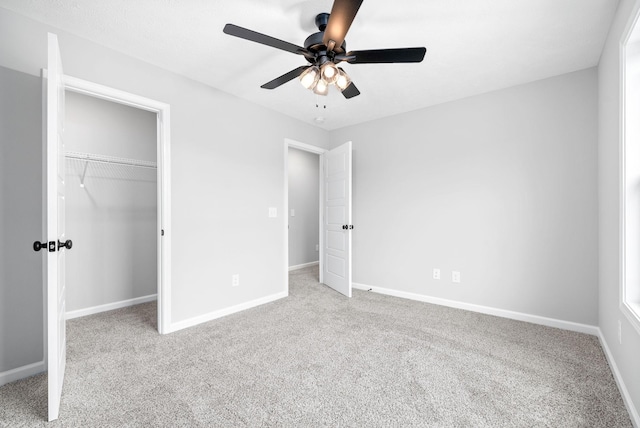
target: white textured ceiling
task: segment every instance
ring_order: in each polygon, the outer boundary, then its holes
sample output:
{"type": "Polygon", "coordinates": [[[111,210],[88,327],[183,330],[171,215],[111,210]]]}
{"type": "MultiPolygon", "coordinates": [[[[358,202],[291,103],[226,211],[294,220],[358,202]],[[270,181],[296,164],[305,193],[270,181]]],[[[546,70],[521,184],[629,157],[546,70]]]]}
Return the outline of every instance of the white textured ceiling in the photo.
{"type": "Polygon", "coordinates": [[[301,120],[313,124],[316,117],[325,118],[320,127],[334,129],[597,65],[618,0],[410,0],[400,1],[364,0],[346,38],[348,50],[426,46],[425,60],[418,64],[342,64],[363,94],[347,101],[332,87],[329,97],[317,97],[294,80],[274,90],[262,90],[259,86],[307,62],[303,57],[223,34],[223,26],[230,22],[301,46],[309,34],[318,31],[313,22],[316,14],[331,11],[332,0],[0,0],[0,6],[53,26],[301,120]],[[317,98],[327,107],[315,107],[317,98]]]}

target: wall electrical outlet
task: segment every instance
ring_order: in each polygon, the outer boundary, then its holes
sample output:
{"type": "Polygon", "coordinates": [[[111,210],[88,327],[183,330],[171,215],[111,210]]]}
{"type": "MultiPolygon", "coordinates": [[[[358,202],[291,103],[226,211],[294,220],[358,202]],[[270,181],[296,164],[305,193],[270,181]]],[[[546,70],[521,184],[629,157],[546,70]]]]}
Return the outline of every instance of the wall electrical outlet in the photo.
{"type": "Polygon", "coordinates": [[[232,275],[232,286],[236,287],[239,286],[239,274],[236,274],[232,275]]]}
{"type": "Polygon", "coordinates": [[[459,271],[452,271],[452,282],[455,283],[460,283],[461,281],[461,275],[459,271]]]}
{"type": "Polygon", "coordinates": [[[290,215],[291,217],[295,217],[295,209],[291,209],[290,211],[290,215]]]}
{"type": "Polygon", "coordinates": [[[438,280],[442,279],[441,278],[441,274],[440,269],[434,268],[433,271],[433,279],[438,280]]]}
{"type": "Polygon", "coordinates": [[[315,247],[315,251],[319,251],[319,244],[316,244],[315,247]]]}

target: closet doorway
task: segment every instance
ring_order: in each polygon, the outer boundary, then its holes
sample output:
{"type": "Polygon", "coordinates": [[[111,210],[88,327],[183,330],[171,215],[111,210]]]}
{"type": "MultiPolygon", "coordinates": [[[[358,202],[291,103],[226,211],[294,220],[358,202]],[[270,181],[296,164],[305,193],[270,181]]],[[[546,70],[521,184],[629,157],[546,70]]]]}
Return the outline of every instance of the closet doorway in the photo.
{"type": "Polygon", "coordinates": [[[73,252],[69,252],[66,262],[67,304],[67,319],[157,300],[157,329],[162,334],[170,332],[169,219],[169,146],[169,106],[164,104],[99,85],[65,76],[66,107],[65,172],[67,233],[74,241],[73,252]]]}

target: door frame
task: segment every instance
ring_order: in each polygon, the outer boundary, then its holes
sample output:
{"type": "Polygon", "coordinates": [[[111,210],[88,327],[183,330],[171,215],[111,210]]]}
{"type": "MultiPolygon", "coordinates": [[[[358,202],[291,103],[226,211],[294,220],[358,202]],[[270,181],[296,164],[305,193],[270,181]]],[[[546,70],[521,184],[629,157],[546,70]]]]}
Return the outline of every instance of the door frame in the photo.
{"type": "Polygon", "coordinates": [[[171,218],[170,129],[170,105],[147,98],[109,87],[66,75],[64,79],[65,90],[148,111],[157,114],[157,201],[157,280],[158,330],[161,335],[171,332],[171,218]]]}
{"type": "Polygon", "coordinates": [[[283,218],[285,263],[284,269],[286,281],[285,285],[287,296],[289,292],[289,247],[288,243],[289,233],[289,206],[288,189],[289,179],[288,181],[289,169],[288,153],[289,147],[319,155],[319,282],[323,284],[323,245],[324,241],[323,232],[323,213],[324,209],[323,186],[324,155],[328,150],[312,145],[285,138],[284,143],[284,213],[283,218]]]}

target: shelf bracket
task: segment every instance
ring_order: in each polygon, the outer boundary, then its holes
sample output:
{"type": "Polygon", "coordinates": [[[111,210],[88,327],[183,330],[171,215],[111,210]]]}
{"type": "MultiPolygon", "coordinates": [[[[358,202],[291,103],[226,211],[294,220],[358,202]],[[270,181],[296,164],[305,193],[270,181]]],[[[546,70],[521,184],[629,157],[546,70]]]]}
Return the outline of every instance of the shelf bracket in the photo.
{"type": "Polygon", "coordinates": [[[89,162],[87,161],[86,160],[84,169],[80,182],[80,187],[83,188],[85,187],[85,185],[84,183],[87,170],[89,162]]]}

